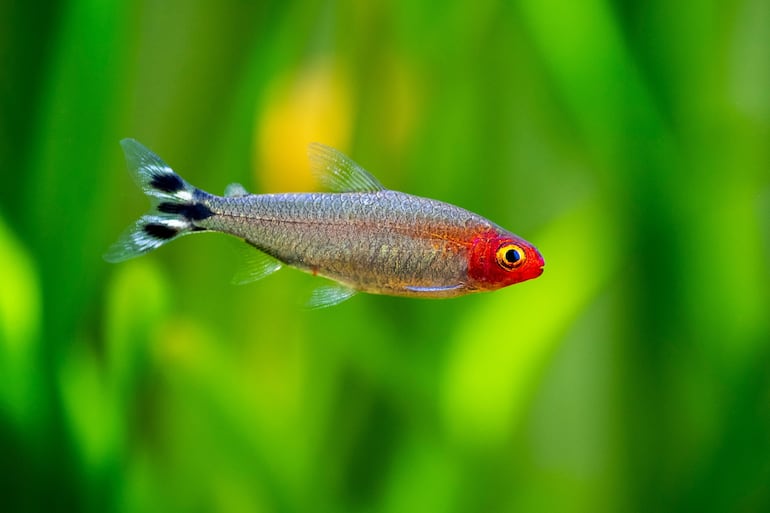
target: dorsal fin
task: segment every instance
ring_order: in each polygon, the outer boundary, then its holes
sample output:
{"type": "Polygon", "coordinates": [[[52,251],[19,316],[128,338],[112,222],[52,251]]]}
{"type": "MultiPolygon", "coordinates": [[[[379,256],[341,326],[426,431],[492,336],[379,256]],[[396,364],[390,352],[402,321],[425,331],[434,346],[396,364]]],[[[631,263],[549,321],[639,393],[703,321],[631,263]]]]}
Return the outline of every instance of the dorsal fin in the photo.
{"type": "Polygon", "coordinates": [[[311,143],[308,148],[308,153],[312,170],[324,187],[334,192],[373,192],[385,190],[384,186],[373,176],[348,157],[335,149],[319,143],[311,143]]]}

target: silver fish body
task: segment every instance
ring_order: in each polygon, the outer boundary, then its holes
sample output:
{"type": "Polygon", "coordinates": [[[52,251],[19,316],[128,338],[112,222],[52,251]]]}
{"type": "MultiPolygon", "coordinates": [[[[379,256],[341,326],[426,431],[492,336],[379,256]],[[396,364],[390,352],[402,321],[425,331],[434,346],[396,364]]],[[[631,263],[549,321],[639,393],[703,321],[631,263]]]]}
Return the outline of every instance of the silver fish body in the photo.
{"type": "Polygon", "coordinates": [[[451,204],[386,189],[371,175],[336,150],[320,145],[311,145],[311,162],[320,179],[335,192],[249,195],[239,184],[229,185],[224,197],[212,195],[187,183],[157,156],[136,141],[127,139],[122,141],[129,169],[135,180],[152,201],[152,209],[127,230],[105,255],[106,261],[117,262],[147,253],[180,236],[206,231],[222,232],[241,238],[255,248],[255,264],[242,281],[258,279],[287,265],[334,280],[339,286],[322,289],[312,301],[314,306],[327,306],[338,303],[359,291],[402,296],[449,297],[485,290],[492,290],[540,276],[544,263],[535,246],[478,215],[451,204]]]}
{"type": "Polygon", "coordinates": [[[450,204],[389,190],[372,192],[281,194],[252,195],[232,198],[209,196],[202,201],[215,214],[199,222],[199,227],[240,237],[256,248],[288,265],[332,279],[361,291],[385,294],[446,297],[463,294],[468,281],[468,235],[498,228],[482,217],[450,204]]]}

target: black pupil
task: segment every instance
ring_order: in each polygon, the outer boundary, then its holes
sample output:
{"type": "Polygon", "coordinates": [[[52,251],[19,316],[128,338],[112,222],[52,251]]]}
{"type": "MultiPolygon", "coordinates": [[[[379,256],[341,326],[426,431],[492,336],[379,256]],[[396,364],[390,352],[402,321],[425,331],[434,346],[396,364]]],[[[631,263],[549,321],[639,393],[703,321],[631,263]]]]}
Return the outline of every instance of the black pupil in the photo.
{"type": "Polygon", "coordinates": [[[519,251],[515,249],[509,249],[505,254],[506,261],[509,263],[514,264],[519,261],[521,257],[519,251]]]}

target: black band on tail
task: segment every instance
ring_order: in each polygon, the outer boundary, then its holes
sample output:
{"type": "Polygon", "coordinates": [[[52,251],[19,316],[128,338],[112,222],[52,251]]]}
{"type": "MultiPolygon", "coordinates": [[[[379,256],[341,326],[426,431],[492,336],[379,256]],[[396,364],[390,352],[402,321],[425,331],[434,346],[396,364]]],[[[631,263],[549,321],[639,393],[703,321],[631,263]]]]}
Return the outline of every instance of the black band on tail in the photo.
{"type": "Polygon", "coordinates": [[[215,214],[203,203],[198,203],[188,204],[182,203],[162,202],[157,207],[157,211],[170,214],[178,214],[192,221],[201,221],[215,214]]]}
{"type": "Polygon", "coordinates": [[[187,183],[156,155],[135,140],[126,139],[121,141],[126,157],[129,170],[144,192],[150,197],[153,207],[151,211],[139,219],[105,254],[105,259],[112,262],[120,261],[135,257],[155,249],[177,237],[206,229],[195,224],[214,215],[204,202],[208,195],[187,183]]]}

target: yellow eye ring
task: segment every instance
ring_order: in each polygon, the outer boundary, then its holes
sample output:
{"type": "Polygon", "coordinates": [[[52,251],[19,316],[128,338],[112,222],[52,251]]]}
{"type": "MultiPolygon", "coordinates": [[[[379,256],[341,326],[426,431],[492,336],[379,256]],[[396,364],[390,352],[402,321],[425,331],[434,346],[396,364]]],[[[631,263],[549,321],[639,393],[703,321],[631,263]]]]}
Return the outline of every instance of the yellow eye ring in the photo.
{"type": "Polygon", "coordinates": [[[519,267],[525,263],[526,259],[526,254],[523,248],[514,244],[504,244],[496,251],[496,257],[498,265],[507,270],[512,270],[519,267]]]}

